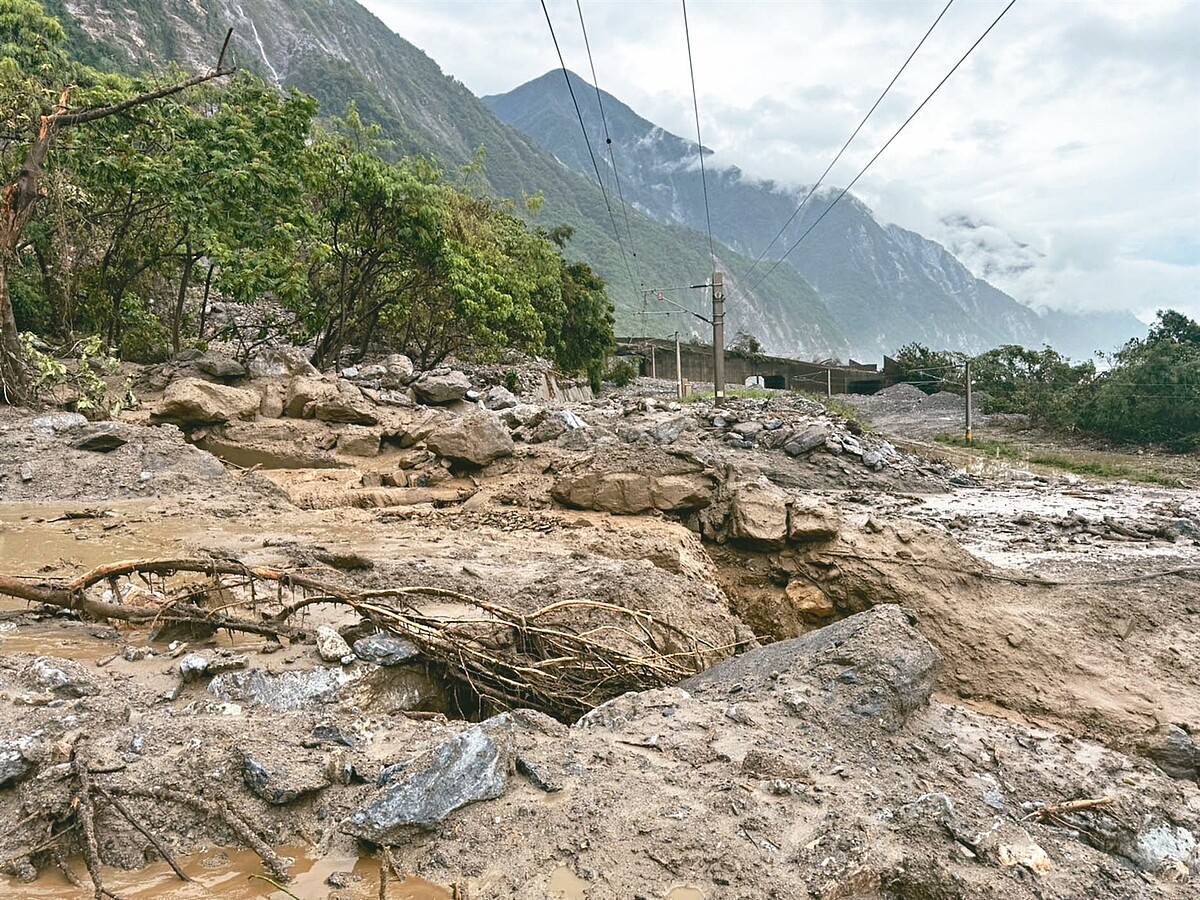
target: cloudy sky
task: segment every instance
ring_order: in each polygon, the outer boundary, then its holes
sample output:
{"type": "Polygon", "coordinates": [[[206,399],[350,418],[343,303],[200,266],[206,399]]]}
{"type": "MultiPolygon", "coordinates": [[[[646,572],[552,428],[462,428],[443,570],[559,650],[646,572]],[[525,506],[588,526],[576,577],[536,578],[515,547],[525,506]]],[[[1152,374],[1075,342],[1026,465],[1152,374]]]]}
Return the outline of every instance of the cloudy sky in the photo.
{"type": "MultiPolygon", "coordinates": [[[[1157,307],[1174,307],[1200,319],[1200,2],[1196,0],[1020,0],[854,189],[878,216],[945,243],[975,272],[1034,306],[1129,310],[1149,321],[1157,307]]],[[[739,166],[749,175],[804,185],[818,177],[945,4],[945,0],[804,0],[691,0],[688,5],[703,137],[719,163],[739,166]]],[[[539,0],[364,0],[368,8],[479,95],[506,91],[558,65],[539,0]]],[[[695,137],[681,9],[678,0],[581,0],[600,85],[649,119],[684,137],[695,137]]],[[[1000,12],[1008,0],[957,0],[830,176],[830,184],[847,184],[1000,12]]],[[[574,0],[551,0],[549,7],[568,67],[590,79],[574,0]]]]}

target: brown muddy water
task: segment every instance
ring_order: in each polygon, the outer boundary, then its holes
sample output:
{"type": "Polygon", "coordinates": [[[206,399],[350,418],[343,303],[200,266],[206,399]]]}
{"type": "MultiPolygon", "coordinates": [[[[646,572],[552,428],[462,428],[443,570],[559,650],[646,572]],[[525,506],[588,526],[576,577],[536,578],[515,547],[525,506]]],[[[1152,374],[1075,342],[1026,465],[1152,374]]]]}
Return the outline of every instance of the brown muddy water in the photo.
{"type": "MultiPolygon", "coordinates": [[[[156,863],[140,870],[129,872],[106,868],[103,873],[105,886],[127,900],[263,900],[325,900],[332,889],[325,881],[335,872],[349,873],[355,883],[339,892],[347,900],[372,900],[379,897],[380,868],[378,860],[369,858],[326,857],[315,860],[304,855],[301,848],[280,848],[281,855],[296,858],[292,879],[282,889],[264,879],[260,861],[252,852],[241,850],[210,850],[179,859],[181,868],[193,879],[192,883],[182,883],[165,862],[156,863]]],[[[73,887],[62,874],[49,872],[30,885],[0,878],[0,895],[23,900],[84,900],[93,896],[93,890],[73,887]]],[[[451,890],[414,877],[408,877],[400,881],[391,879],[386,900],[452,900],[451,890]]],[[[75,871],[87,882],[83,860],[73,860],[75,871]]]]}

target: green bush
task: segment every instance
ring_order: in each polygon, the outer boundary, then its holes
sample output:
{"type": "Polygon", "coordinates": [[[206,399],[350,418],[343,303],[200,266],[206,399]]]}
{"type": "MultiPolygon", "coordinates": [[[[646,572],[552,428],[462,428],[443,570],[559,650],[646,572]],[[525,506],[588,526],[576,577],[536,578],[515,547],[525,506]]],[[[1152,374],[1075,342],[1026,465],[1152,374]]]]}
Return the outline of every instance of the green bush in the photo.
{"type": "Polygon", "coordinates": [[[640,367],[629,358],[621,358],[610,367],[607,380],[618,387],[625,387],[632,383],[640,374],[640,367]]]}

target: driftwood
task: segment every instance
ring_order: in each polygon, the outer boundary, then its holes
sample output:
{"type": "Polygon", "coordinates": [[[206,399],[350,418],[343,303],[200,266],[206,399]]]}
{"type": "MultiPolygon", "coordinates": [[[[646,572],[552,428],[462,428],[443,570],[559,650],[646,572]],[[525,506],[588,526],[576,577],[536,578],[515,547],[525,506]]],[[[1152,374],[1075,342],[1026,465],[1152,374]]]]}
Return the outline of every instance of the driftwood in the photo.
{"type": "Polygon", "coordinates": [[[362,590],[300,572],[250,566],[233,559],[170,558],[130,560],[103,565],[71,580],[39,580],[0,575],[0,594],[78,612],[82,616],[146,625],[185,624],[293,640],[306,638],[307,628],[294,622],[306,608],[323,603],[346,607],[381,630],[406,638],[418,647],[426,663],[438,668],[478,700],[497,708],[533,707],[568,722],[623,692],[673,684],[707,667],[733,648],[710,645],[647,612],[595,601],[563,601],[526,614],[456,591],[430,586],[401,586],[376,590],[362,590]],[[147,606],[122,603],[120,584],[136,577],[154,589],[147,606]],[[465,609],[458,615],[427,615],[418,604],[422,598],[452,601],[465,609]],[[238,591],[249,596],[235,604],[205,607],[206,597],[238,591]],[[112,600],[92,596],[100,585],[112,586],[112,600]],[[272,592],[255,591],[255,585],[274,587],[272,592]]]}

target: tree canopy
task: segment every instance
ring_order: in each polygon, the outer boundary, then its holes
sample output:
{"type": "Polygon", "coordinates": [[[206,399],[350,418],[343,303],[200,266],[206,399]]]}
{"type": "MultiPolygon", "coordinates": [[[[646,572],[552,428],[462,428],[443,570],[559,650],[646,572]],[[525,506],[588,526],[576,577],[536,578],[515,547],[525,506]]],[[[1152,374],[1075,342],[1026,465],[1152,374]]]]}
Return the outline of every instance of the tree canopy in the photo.
{"type": "Polygon", "coordinates": [[[0,263],[13,323],[1,335],[12,350],[18,329],[64,344],[93,334],[130,359],[155,359],[236,332],[245,345],[276,335],[310,346],[314,362],[325,367],[376,349],[409,353],[420,366],[432,366],[452,354],[487,357],[509,347],[549,355],[566,371],[597,371],[612,342],[612,308],[603,282],[590,267],[563,257],[570,229],[535,230],[515,215],[511,204],[479,192],[468,171],[457,188],[435,162],[421,157],[397,158],[352,104],[342,119],[320,120],[317,101],[297,92],[283,94],[248,73],[167,96],[162,86],[187,81],[181,71],[141,80],[99,72],[69,59],[62,27],[33,0],[0,0],[0,159],[6,184],[18,185],[42,128],[67,109],[112,108],[84,128],[63,129],[45,141],[28,210],[0,263]],[[154,100],[128,113],[123,104],[143,96],[154,100]]]}

